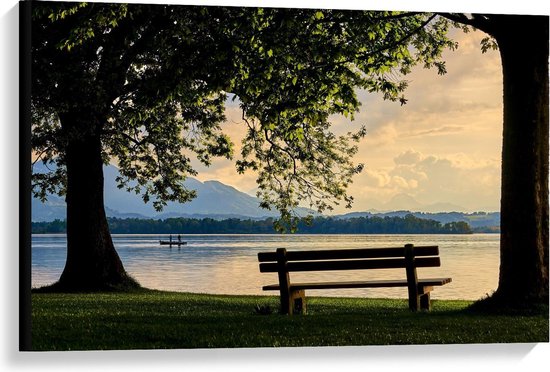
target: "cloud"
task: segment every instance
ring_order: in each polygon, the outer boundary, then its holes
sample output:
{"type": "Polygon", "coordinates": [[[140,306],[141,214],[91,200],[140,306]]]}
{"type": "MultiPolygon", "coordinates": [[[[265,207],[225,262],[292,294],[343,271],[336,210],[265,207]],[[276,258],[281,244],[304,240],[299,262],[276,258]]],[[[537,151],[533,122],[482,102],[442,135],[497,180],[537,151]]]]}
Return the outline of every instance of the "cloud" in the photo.
{"type": "Polygon", "coordinates": [[[375,187],[382,188],[387,186],[391,181],[391,176],[388,174],[382,171],[373,170],[369,169],[365,169],[362,175],[361,180],[362,185],[368,187],[375,187]]]}
{"type": "MultiPolygon", "coordinates": [[[[425,204],[444,202],[456,204],[473,211],[483,209],[498,210],[500,196],[498,192],[500,181],[500,165],[498,161],[494,160],[479,161],[475,158],[463,153],[451,155],[445,157],[432,154],[424,154],[418,151],[408,149],[394,157],[392,167],[385,169],[367,169],[364,174],[357,176],[354,183],[355,187],[362,188],[357,192],[363,194],[368,190],[370,197],[378,199],[378,205],[389,201],[394,196],[405,193],[425,204]]],[[[362,204],[362,208],[366,209],[376,207],[362,204]]]]}
{"type": "Polygon", "coordinates": [[[408,165],[409,164],[414,164],[420,161],[422,155],[418,152],[411,150],[407,150],[396,157],[394,158],[394,162],[398,165],[404,164],[408,165]]]}
{"type": "Polygon", "coordinates": [[[391,179],[392,180],[392,184],[396,185],[398,189],[405,190],[409,190],[414,189],[418,187],[418,180],[417,180],[413,178],[407,178],[399,176],[394,175],[391,179]]]}

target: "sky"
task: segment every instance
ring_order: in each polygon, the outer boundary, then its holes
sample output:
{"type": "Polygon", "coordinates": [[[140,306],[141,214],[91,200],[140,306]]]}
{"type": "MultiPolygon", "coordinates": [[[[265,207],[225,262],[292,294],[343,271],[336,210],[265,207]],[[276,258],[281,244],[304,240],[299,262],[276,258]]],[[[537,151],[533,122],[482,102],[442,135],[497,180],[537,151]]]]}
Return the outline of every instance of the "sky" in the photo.
{"type": "MultiPolygon", "coordinates": [[[[498,50],[481,54],[480,41],[486,35],[479,31],[466,34],[456,29],[452,37],[459,42],[458,50],[445,52],[448,73],[442,77],[434,70],[427,70],[419,66],[405,78],[410,84],[405,94],[408,101],[407,105],[385,101],[377,94],[358,92],[362,106],[353,123],[339,115],[332,117],[334,131],[341,134],[365,124],[368,134],[360,143],[355,162],[366,164],[363,172],[356,176],[348,190],[355,200],[353,208],[336,207],[334,214],[353,211],[411,209],[430,211],[498,211],[500,200],[500,165],[502,130],[502,78],[498,50]]],[[[232,160],[216,160],[210,168],[199,167],[199,180],[215,179],[249,193],[254,194],[256,188],[255,175],[251,172],[244,175],[237,174],[232,160]]],[[[226,112],[227,120],[222,126],[236,144],[237,155],[245,128],[239,108],[229,104],[226,112]]]]}

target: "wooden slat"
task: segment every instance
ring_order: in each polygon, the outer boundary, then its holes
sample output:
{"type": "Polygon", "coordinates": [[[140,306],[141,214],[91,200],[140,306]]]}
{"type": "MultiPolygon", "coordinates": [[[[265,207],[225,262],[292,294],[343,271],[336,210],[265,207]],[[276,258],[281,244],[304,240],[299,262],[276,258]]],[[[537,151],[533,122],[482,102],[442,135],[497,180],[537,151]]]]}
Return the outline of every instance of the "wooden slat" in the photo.
{"type": "MultiPolygon", "coordinates": [[[[332,289],[355,288],[370,288],[393,287],[407,287],[407,282],[406,278],[401,280],[382,280],[360,281],[327,282],[301,283],[293,283],[289,286],[291,290],[322,289],[332,289]]],[[[425,287],[434,286],[440,286],[451,282],[451,278],[428,278],[426,279],[422,279],[418,281],[419,286],[425,287]]],[[[264,290],[279,290],[279,284],[273,284],[261,287],[264,290]]]]}
{"type": "MultiPolygon", "coordinates": [[[[308,261],[288,262],[286,265],[288,272],[307,271],[327,271],[367,269],[380,269],[401,268],[405,268],[405,258],[395,258],[393,259],[377,259],[355,260],[327,261],[308,261]]],[[[440,266],[440,257],[423,257],[414,259],[415,267],[436,267],[440,266]]],[[[278,272],[278,267],[276,263],[261,263],[259,266],[261,272],[278,272]]]]}
{"type": "MultiPolygon", "coordinates": [[[[405,257],[405,247],[392,247],[390,248],[373,248],[351,249],[316,250],[287,252],[286,256],[288,261],[324,260],[339,259],[381,258],[388,257],[405,257]]],[[[435,256],[439,254],[438,246],[414,246],[414,256],[435,256]]],[[[258,255],[258,262],[273,262],[277,260],[276,252],[260,252],[258,255]]]]}
{"type": "Polygon", "coordinates": [[[263,290],[279,290],[279,284],[270,284],[272,285],[267,285],[262,287],[263,290]]]}
{"type": "Polygon", "coordinates": [[[391,287],[406,287],[407,283],[406,278],[402,280],[376,280],[365,282],[367,281],[347,282],[336,282],[314,283],[292,283],[291,288],[294,289],[332,289],[355,288],[368,288],[391,287]]]}
{"type": "Polygon", "coordinates": [[[418,283],[419,287],[422,286],[439,286],[447,284],[452,282],[452,278],[429,278],[427,279],[419,279],[418,283]]]}

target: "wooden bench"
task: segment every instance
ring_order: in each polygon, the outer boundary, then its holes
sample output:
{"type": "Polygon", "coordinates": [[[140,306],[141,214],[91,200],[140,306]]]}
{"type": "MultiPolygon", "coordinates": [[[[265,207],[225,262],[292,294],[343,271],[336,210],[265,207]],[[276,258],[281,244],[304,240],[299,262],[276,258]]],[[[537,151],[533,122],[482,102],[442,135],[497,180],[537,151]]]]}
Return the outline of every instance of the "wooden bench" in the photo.
{"type": "Polygon", "coordinates": [[[438,246],[415,246],[408,244],[403,247],[389,248],[345,249],[296,251],[288,252],[283,248],[278,249],[274,252],[264,252],[258,253],[259,266],[260,272],[278,273],[279,283],[261,287],[265,291],[276,290],[280,291],[281,314],[306,313],[305,290],[310,289],[376,288],[381,287],[408,287],[409,308],[413,311],[422,310],[430,310],[430,293],[434,288],[451,282],[452,278],[440,278],[418,279],[416,267],[437,267],[441,266],[438,246]],[[404,267],[406,274],[406,279],[359,281],[323,282],[291,283],[289,272],[345,270],[394,269],[404,267]]]}

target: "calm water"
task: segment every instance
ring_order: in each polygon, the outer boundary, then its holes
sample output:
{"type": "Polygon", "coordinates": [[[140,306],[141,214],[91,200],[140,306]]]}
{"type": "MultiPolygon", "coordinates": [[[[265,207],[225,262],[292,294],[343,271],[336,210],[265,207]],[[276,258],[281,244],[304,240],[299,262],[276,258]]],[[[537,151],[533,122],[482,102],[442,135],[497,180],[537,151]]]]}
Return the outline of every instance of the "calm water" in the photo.
{"type": "MultiPolygon", "coordinates": [[[[261,286],[277,282],[277,274],[258,272],[257,252],[272,251],[283,246],[290,250],[308,249],[389,247],[412,243],[416,245],[439,245],[442,266],[438,268],[423,268],[418,271],[419,278],[430,277],[452,277],[452,282],[432,292],[432,298],[449,299],[477,299],[496,289],[498,279],[499,257],[499,234],[477,234],[473,235],[185,235],[184,239],[188,244],[179,248],[159,245],[158,239],[167,239],[167,235],[113,235],[114,243],[127,271],[145,287],[163,290],[224,294],[276,294],[276,292],[262,292],[261,286]]],[[[58,279],[64,267],[66,256],[66,237],[62,235],[32,235],[32,286],[37,287],[53,283],[58,279]]],[[[350,280],[396,278],[404,278],[404,270],[384,270],[350,271],[319,273],[291,273],[291,280],[297,281],[307,277],[311,282],[314,276],[320,280],[350,280]]],[[[407,298],[407,288],[382,288],[378,289],[359,289],[308,291],[309,295],[327,296],[332,295],[407,298]]]]}

